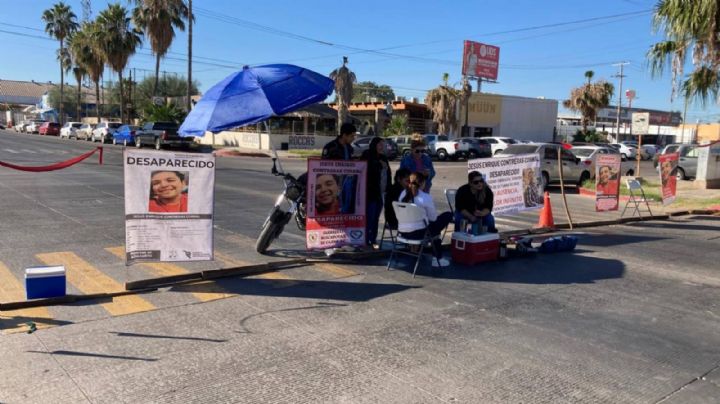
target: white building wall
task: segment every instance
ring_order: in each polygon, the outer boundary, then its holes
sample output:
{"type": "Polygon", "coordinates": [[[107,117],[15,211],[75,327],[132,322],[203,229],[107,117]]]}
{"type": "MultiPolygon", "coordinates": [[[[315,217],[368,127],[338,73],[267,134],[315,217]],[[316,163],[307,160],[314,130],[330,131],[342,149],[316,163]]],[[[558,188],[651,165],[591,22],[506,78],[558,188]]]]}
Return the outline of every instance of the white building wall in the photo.
{"type": "Polygon", "coordinates": [[[503,96],[502,101],[502,117],[499,127],[498,134],[492,134],[495,136],[504,136],[516,139],[543,142],[549,142],[553,141],[553,135],[556,124],[558,109],[558,103],[556,100],[525,98],[523,97],[503,96]]]}

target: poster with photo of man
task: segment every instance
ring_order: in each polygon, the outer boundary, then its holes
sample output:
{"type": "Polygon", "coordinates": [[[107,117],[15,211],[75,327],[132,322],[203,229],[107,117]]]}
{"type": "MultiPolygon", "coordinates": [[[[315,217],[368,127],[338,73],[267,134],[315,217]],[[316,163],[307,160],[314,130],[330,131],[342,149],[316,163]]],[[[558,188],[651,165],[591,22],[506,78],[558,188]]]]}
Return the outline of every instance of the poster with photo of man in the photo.
{"type": "Polygon", "coordinates": [[[595,163],[596,193],[596,212],[618,210],[619,206],[620,175],[621,159],[620,155],[613,154],[597,156],[595,163]]]}
{"type": "Polygon", "coordinates": [[[677,184],[677,168],[679,157],[679,153],[674,153],[659,156],[658,165],[661,183],[662,202],[665,207],[675,201],[677,184]]]}
{"type": "Polygon", "coordinates": [[[334,248],[350,245],[360,246],[365,244],[366,211],[365,202],[367,163],[363,161],[349,161],[308,159],[307,215],[306,238],[307,249],[321,249],[334,248]]]}
{"type": "Polygon", "coordinates": [[[126,265],[141,261],[201,261],[213,259],[213,218],[215,161],[213,155],[125,149],[123,156],[124,164],[126,243],[126,265]]]}

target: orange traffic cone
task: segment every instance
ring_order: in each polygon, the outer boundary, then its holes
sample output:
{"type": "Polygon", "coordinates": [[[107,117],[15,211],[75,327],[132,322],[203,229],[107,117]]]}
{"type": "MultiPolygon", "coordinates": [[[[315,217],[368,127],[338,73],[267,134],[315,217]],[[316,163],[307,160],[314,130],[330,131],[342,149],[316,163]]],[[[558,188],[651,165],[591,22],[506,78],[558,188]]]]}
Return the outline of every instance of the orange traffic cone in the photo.
{"type": "Polygon", "coordinates": [[[549,193],[545,191],[544,196],[544,206],[540,212],[538,224],[537,223],[536,228],[555,228],[554,223],[549,193]]]}

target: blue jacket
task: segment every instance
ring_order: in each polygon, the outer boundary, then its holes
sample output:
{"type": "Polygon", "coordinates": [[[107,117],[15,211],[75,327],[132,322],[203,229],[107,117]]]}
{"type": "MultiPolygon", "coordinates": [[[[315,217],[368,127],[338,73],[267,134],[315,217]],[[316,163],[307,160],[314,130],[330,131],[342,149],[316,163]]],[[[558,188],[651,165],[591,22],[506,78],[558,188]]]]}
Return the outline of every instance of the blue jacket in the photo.
{"type": "MultiPolygon", "coordinates": [[[[426,181],[425,192],[429,192],[432,184],[432,180],[436,173],[434,169],[431,157],[424,153],[421,157],[423,167],[429,170],[430,172],[429,176],[426,181]]],[[[412,155],[406,155],[401,159],[400,167],[408,170],[412,173],[416,171],[416,164],[414,159],[412,155]]]]}

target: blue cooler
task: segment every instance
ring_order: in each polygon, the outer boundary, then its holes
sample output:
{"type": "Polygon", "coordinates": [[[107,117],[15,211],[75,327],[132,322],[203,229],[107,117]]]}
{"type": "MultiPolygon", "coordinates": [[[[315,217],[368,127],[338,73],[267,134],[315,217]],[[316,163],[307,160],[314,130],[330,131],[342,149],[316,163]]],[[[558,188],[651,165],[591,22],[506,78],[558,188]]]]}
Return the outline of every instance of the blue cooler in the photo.
{"type": "Polygon", "coordinates": [[[26,268],[25,273],[25,279],[26,295],[27,299],[33,299],[66,296],[66,278],[64,266],[51,266],[49,267],[36,267],[26,268]]]}

